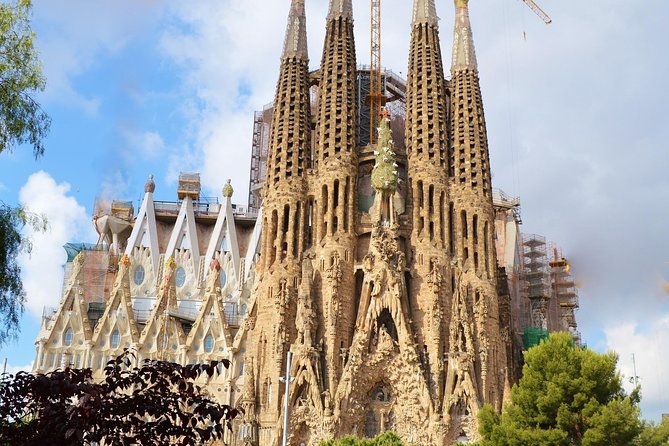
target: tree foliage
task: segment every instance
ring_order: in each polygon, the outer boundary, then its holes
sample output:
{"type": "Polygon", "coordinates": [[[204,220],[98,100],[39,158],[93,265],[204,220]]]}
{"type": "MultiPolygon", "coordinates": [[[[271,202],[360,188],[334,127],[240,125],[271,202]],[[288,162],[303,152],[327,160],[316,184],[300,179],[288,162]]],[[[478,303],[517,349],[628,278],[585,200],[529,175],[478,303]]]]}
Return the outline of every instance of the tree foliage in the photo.
{"type": "Polygon", "coordinates": [[[320,446],[404,446],[400,438],[394,432],[386,432],[373,439],[361,439],[353,436],[349,436],[336,440],[329,440],[320,444],[320,446]]]}
{"type": "Polygon", "coordinates": [[[15,336],[19,329],[19,319],[23,311],[26,298],[20,275],[21,269],[17,262],[18,255],[22,252],[30,252],[32,247],[29,239],[20,232],[26,225],[36,231],[43,232],[47,229],[47,221],[45,217],[29,212],[22,208],[13,208],[0,202],[0,346],[15,336]]]}
{"type": "MultiPolygon", "coordinates": [[[[185,445],[204,444],[222,438],[226,425],[229,429],[238,411],[228,406],[219,404],[207,398],[200,387],[193,382],[202,377],[211,378],[218,370],[219,361],[186,366],[148,359],[137,367],[132,366],[134,355],[128,351],[108,362],[101,382],[93,380],[91,369],[61,369],[45,374],[34,375],[21,371],[14,377],[5,374],[0,381],[0,443],[17,446],[81,444],[148,445],[178,444],[185,445]]],[[[228,361],[220,361],[226,367],[230,366],[228,361]]]]}
{"type": "Polygon", "coordinates": [[[669,446],[669,421],[665,421],[658,425],[648,423],[644,423],[644,429],[640,436],[637,444],[641,446],[669,446]]]}
{"type": "Polygon", "coordinates": [[[50,127],[50,119],[35,99],[37,93],[44,90],[46,83],[34,44],[34,36],[30,22],[31,4],[30,0],[18,0],[17,4],[0,3],[0,153],[6,150],[11,150],[13,146],[25,143],[32,145],[35,157],[42,155],[44,151],[43,141],[50,127]]]}
{"type": "Polygon", "coordinates": [[[643,424],[640,420],[638,389],[627,396],[623,390],[620,376],[616,371],[617,355],[613,353],[601,354],[574,345],[571,336],[566,333],[555,333],[548,340],[526,352],[522,380],[512,389],[511,402],[499,417],[489,405],[479,413],[481,446],[514,446],[519,445],[557,446],[568,445],[597,446],[626,446],[635,444],[643,430],[643,424]]]}

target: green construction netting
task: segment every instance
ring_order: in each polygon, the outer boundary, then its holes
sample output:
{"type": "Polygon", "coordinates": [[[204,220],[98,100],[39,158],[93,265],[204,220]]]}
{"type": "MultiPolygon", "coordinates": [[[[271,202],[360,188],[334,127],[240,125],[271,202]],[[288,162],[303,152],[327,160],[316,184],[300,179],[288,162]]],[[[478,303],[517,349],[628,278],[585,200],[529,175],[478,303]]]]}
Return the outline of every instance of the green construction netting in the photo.
{"type": "Polygon", "coordinates": [[[82,251],[102,251],[107,249],[104,247],[89,243],[68,243],[63,246],[67,254],[67,263],[72,262],[77,255],[82,251]]]}
{"type": "Polygon", "coordinates": [[[524,330],[523,341],[524,346],[524,350],[528,350],[528,349],[537,345],[543,340],[548,339],[549,335],[548,331],[538,328],[533,327],[529,327],[524,330]]]}

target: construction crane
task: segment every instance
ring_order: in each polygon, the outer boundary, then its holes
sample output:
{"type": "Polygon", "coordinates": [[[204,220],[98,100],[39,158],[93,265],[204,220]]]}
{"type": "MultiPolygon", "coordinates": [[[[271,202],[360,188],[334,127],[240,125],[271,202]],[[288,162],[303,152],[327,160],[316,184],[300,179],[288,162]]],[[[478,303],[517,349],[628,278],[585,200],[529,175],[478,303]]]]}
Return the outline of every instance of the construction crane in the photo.
{"type": "Polygon", "coordinates": [[[552,23],[552,19],[532,0],[522,0],[531,10],[543,20],[545,24],[549,24],[552,23]]]}
{"type": "Polygon", "coordinates": [[[371,10],[370,56],[370,92],[366,99],[370,109],[370,145],[377,143],[380,114],[385,103],[386,98],[383,90],[381,68],[381,0],[370,0],[371,10]]]}

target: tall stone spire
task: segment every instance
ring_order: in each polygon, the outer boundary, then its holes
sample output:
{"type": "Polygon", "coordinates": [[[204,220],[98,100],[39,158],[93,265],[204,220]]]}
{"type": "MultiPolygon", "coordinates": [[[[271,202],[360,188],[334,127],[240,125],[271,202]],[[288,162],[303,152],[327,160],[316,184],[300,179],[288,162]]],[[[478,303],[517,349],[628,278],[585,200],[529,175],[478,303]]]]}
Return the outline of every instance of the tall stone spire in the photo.
{"type": "Polygon", "coordinates": [[[305,4],[304,0],[292,0],[288,19],[288,23],[285,38],[282,58],[294,57],[299,59],[308,60],[308,49],[306,27],[306,23],[305,4]]]}
{"type": "Polygon", "coordinates": [[[455,0],[456,9],[455,22],[454,39],[452,59],[452,70],[477,70],[477,64],[468,10],[468,4],[469,0],[455,0]]]}
{"type": "Polygon", "coordinates": [[[425,23],[433,26],[437,26],[439,18],[436,13],[435,0],[415,0],[413,8],[413,18],[412,22],[414,26],[421,23],[425,23]]]}
{"type": "MultiPolygon", "coordinates": [[[[469,293],[469,302],[473,302],[473,313],[468,314],[469,323],[475,327],[473,342],[475,353],[471,362],[480,373],[470,387],[477,391],[455,392],[448,405],[444,404],[444,417],[451,426],[458,426],[476,432],[476,421],[472,411],[463,410],[468,404],[466,394],[476,393],[480,404],[489,403],[500,408],[505,380],[499,371],[504,369],[506,362],[506,349],[500,334],[500,312],[497,285],[497,265],[494,240],[495,213],[493,207],[487,133],[471,28],[468,11],[468,0],[455,0],[455,17],[453,55],[450,86],[450,127],[451,131],[449,161],[450,178],[449,187],[449,227],[451,254],[454,258],[453,269],[454,277],[459,277],[458,292],[462,295],[469,293]]],[[[461,370],[472,366],[457,358],[451,345],[448,384],[453,385],[454,370],[451,366],[461,370]]]]}
{"type": "Polygon", "coordinates": [[[355,316],[355,304],[354,255],[356,243],[355,230],[355,217],[357,208],[358,148],[358,93],[356,56],[353,26],[352,0],[330,0],[320,73],[315,153],[315,165],[318,173],[315,184],[314,246],[317,259],[331,269],[331,280],[325,281],[320,291],[323,308],[329,308],[324,319],[324,335],[326,342],[325,360],[328,365],[325,372],[329,392],[334,395],[336,382],[341,373],[342,362],[340,347],[346,348],[350,345],[355,316]]]}
{"type": "MultiPolygon", "coordinates": [[[[293,0],[290,9],[271,122],[265,184],[263,194],[261,258],[259,275],[260,279],[257,291],[257,319],[268,323],[252,335],[253,343],[269,342],[269,346],[262,350],[255,362],[257,368],[254,378],[263,395],[272,395],[272,385],[279,387],[276,380],[285,364],[285,357],[295,325],[295,301],[290,298],[295,291],[294,276],[299,273],[305,238],[307,189],[306,177],[311,146],[310,90],[304,0],[293,0]]],[[[263,410],[278,418],[281,393],[276,391],[273,398],[265,396],[263,410]]],[[[249,351],[256,347],[248,344],[249,351]]]]}
{"type": "Polygon", "coordinates": [[[407,87],[406,143],[412,202],[413,222],[410,242],[412,252],[417,253],[410,266],[414,277],[435,277],[429,281],[412,281],[410,290],[413,316],[419,330],[417,342],[426,347],[426,367],[431,378],[429,382],[435,405],[439,405],[442,397],[442,384],[445,378],[442,358],[446,347],[445,339],[446,321],[441,319],[448,309],[443,307],[448,293],[447,281],[440,278],[449,276],[447,221],[448,207],[448,130],[446,88],[438,28],[438,20],[434,0],[414,0],[414,5],[407,87]]]}
{"type": "Polygon", "coordinates": [[[329,22],[334,19],[340,17],[352,20],[353,16],[352,7],[352,0],[330,0],[329,11],[327,18],[329,22]]]}

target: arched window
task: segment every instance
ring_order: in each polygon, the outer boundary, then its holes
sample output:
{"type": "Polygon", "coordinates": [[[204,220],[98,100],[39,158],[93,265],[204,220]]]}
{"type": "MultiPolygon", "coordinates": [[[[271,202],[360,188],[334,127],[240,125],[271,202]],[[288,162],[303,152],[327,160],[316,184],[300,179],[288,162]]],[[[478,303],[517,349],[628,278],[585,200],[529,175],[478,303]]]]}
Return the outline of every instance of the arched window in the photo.
{"type": "Polygon", "coordinates": [[[71,345],[73,341],[73,332],[72,328],[68,327],[64,333],[63,336],[63,345],[67,346],[71,346],[71,345]]]}
{"type": "Polygon", "coordinates": [[[204,349],[206,353],[210,353],[213,351],[214,347],[214,339],[212,335],[211,334],[207,334],[204,340],[204,349]]]}
{"type": "Polygon", "coordinates": [[[247,311],[247,304],[242,304],[241,307],[240,315],[243,316],[245,316],[247,311]]]}
{"type": "Polygon", "coordinates": [[[145,270],[143,266],[139,265],[134,268],[133,275],[133,280],[135,284],[135,285],[139,286],[140,285],[144,282],[145,278],[145,270]]]}
{"type": "Polygon", "coordinates": [[[222,289],[226,284],[227,280],[227,276],[225,271],[222,269],[221,269],[219,274],[220,278],[220,285],[222,289]]]}
{"type": "Polygon", "coordinates": [[[121,338],[120,333],[118,329],[115,329],[112,333],[110,337],[110,347],[113,348],[117,348],[119,347],[121,338]]]}
{"type": "Polygon", "coordinates": [[[178,267],[175,272],[175,278],[176,286],[180,288],[181,287],[185,284],[186,278],[186,273],[184,268],[182,267],[178,267]]]}

